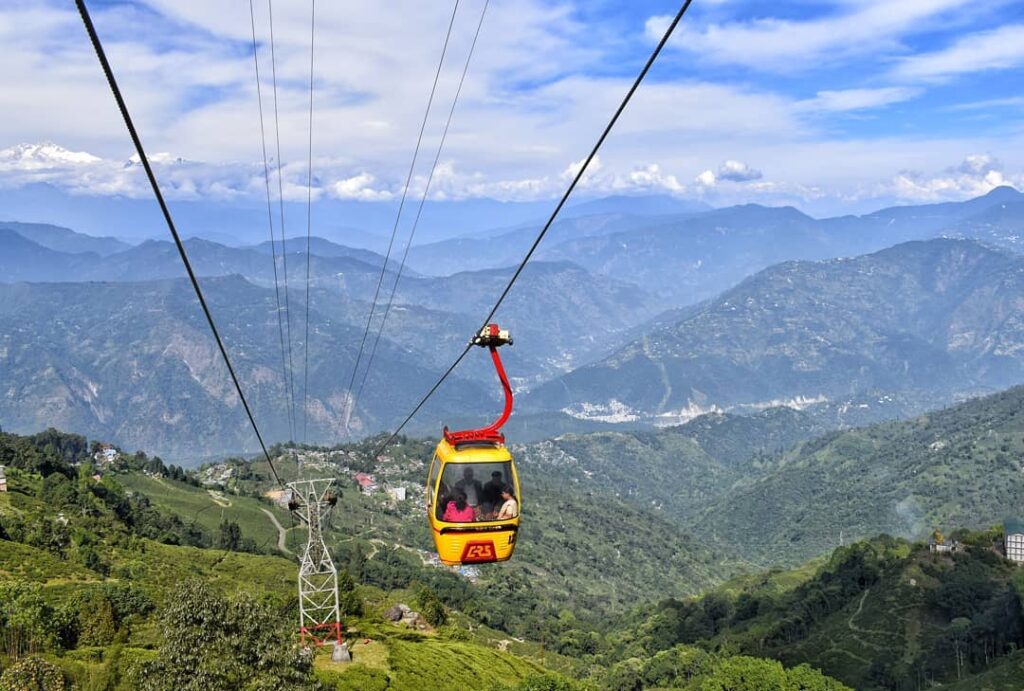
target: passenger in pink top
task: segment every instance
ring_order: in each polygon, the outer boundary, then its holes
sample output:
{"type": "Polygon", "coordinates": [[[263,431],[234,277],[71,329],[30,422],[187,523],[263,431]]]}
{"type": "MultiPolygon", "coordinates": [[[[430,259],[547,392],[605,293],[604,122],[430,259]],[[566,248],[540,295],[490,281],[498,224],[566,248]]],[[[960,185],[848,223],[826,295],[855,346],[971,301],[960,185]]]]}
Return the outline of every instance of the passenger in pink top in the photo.
{"type": "Polygon", "coordinates": [[[468,504],[466,492],[460,489],[456,489],[453,500],[448,503],[442,518],[443,521],[450,522],[473,522],[475,519],[475,513],[473,507],[468,504]]]}

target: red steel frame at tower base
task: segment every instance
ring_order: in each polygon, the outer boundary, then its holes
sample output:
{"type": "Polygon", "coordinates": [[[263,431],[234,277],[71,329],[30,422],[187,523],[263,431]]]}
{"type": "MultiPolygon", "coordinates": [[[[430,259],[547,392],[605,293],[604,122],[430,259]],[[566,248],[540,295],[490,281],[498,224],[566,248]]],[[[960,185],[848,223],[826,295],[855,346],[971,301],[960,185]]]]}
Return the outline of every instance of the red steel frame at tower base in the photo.
{"type": "Polygon", "coordinates": [[[513,406],[513,393],[500,357],[496,348],[507,343],[511,344],[511,338],[503,337],[497,324],[490,324],[474,339],[473,344],[488,347],[497,373],[502,385],[505,396],[504,407],[502,413],[496,420],[486,427],[478,429],[450,432],[446,426],[443,431],[444,437],[453,447],[462,444],[478,442],[493,443],[504,443],[505,437],[499,430],[507,421],[511,414],[513,406]]]}
{"type": "Polygon", "coordinates": [[[321,646],[331,642],[340,645],[343,641],[342,629],[339,621],[321,624],[313,627],[300,627],[300,634],[301,643],[305,645],[309,642],[321,646]]]}

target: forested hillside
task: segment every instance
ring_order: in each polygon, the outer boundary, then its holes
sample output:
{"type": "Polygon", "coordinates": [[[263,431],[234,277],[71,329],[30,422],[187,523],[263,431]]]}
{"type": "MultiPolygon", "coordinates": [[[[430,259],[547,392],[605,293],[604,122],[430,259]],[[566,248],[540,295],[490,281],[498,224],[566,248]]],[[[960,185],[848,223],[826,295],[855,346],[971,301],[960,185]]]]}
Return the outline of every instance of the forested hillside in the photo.
{"type": "MultiPolygon", "coordinates": [[[[1013,688],[1014,648],[1024,646],[1024,573],[998,555],[1001,532],[946,531],[961,547],[952,554],[931,554],[924,545],[886,537],[858,542],[794,571],[747,571],[694,598],[673,597],[693,577],[663,558],[668,554],[703,554],[695,545],[672,547],[675,529],[644,513],[619,508],[611,496],[582,491],[567,510],[547,519],[539,506],[551,506],[558,476],[538,482],[523,499],[530,522],[513,562],[482,569],[471,579],[425,564],[419,502],[394,503],[345,488],[330,533],[331,546],[342,569],[342,607],[355,662],[334,666],[324,655],[305,656],[293,645],[295,550],[302,539],[281,508],[256,496],[268,484],[264,468],[237,459],[195,475],[142,454],[124,454],[104,469],[93,463],[97,446],[78,436],[50,431],[30,438],[0,434],[0,459],[7,467],[11,491],[0,496],[0,630],[0,689],[38,675],[92,689],[176,689],[201,679],[207,689],[253,688],[410,689],[420,688],[543,691],[679,688],[915,689],[927,684],[989,680],[993,688],[1013,688]],[[399,601],[421,610],[426,628],[413,631],[387,621],[386,610],[399,601]],[[228,482],[210,489],[198,482],[231,467],[228,482]],[[605,529],[594,521],[603,510],[610,525],[605,529]],[[656,569],[647,576],[642,561],[656,569]]],[[[377,474],[398,487],[422,470],[411,461],[423,448],[407,440],[377,474]]],[[[330,452],[304,451],[322,471],[358,468],[362,456],[356,447],[330,452]]],[[[717,581],[731,570],[726,564],[705,562],[706,575],[717,581]]]]}
{"type": "Polygon", "coordinates": [[[799,445],[773,462],[766,472],[749,476],[705,512],[694,525],[695,532],[728,535],[744,552],[784,563],[796,563],[838,545],[843,534],[847,540],[883,533],[921,538],[936,527],[956,526],[983,528],[1009,515],[1020,514],[1024,503],[1024,488],[1020,481],[1024,451],[1024,388],[1020,387],[911,419],[829,434],[799,445]]]}
{"type": "Polygon", "coordinates": [[[685,311],[676,322],[653,329],[602,361],[577,369],[534,390],[526,399],[527,407],[563,410],[583,418],[616,415],[621,419],[652,419],[663,423],[713,409],[748,411],[781,404],[810,409],[827,404],[826,414],[841,421],[848,412],[856,423],[864,408],[878,420],[940,407],[968,394],[993,392],[1024,380],[1024,363],[1021,359],[1024,259],[968,240],[937,239],[903,244],[870,255],[819,262],[786,262],[766,269],[702,305],[685,311]]]}
{"type": "Polygon", "coordinates": [[[683,425],[652,431],[571,434],[516,447],[528,471],[594,492],[611,491],[630,505],[652,508],[681,531],[726,549],[753,565],[796,565],[850,541],[883,533],[921,540],[936,527],[955,526],[979,529],[1022,511],[1024,491],[1019,480],[1024,452],[1024,386],[909,419],[828,432],[809,414],[778,407],[754,415],[712,414],[701,416],[683,425]]]}
{"type": "MultiPolygon", "coordinates": [[[[616,536],[626,558],[621,567],[606,567],[618,558],[599,552],[601,540],[581,544],[571,563],[546,558],[543,522],[529,539],[537,544],[515,563],[526,569],[508,572],[498,565],[473,582],[444,570],[425,566],[414,547],[391,548],[401,529],[370,539],[364,520],[370,508],[384,521],[404,525],[404,518],[366,497],[347,496],[344,510],[363,504],[364,513],[339,511],[343,521],[332,539],[343,571],[340,581],[342,608],[353,656],[351,665],[336,665],[322,654],[310,654],[296,646],[295,562],[287,556],[289,548],[255,541],[257,513],[284,516],[273,504],[227,490],[209,491],[181,469],[144,454],[125,454],[101,468],[93,456],[105,447],[53,430],[29,438],[0,433],[0,462],[7,467],[10,491],[0,497],[0,689],[21,689],[34,682],[45,688],[132,689],[400,689],[562,691],[624,688],[620,678],[579,663],[611,649],[607,616],[687,578],[659,562],[654,584],[622,601],[615,593],[620,584],[628,586],[627,560],[639,561],[616,536]],[[590,569],[611,589],[587,600],[573,590],[555,596],[551,585],[590,569]],[[420,609],[423,625],[411,630],[390,622],[384,613],[398,601],[420,609]]],[[[657,684],[692,689],[744,679],[768,683],[800,684],[808,690],[844,688],[803,665],[789,670],[768,660],[695,650],[676,652],[684,658],[676,677],[659,676],[657,684]]],[[[258,467],[237,475],[236,490],[261,483],[258,467]]],[[[615,508],[606,518],[629,532],[630,511],[615,508]]],[[[591,510],[583,497],[573,511],[591,510]]]]}
{"type": "Polygon", "coordinates": [[[638,610],[619,635],[623,645],[614,656],[630,657],[630,663],[617,665],[617,673],[637,678],[677,646],[697,644],[723,650],[776,658],[787,665],[809,664],[857,689],[916,689],[961,682],[955,688],[1020,688],[1006,673],[1019,665],[1018,651],[1024,644],[1024,572],[997,553],[1001,534],[997,530],[980,533],[955,532],[962,548],[950,554],[931,554],[926,546],[884,536],[837,549],[822,566],[739,579],[698,599],[682,601],[667,600],[638,610]],[[981,685],[987,677],[993,686],[981,685]]]}

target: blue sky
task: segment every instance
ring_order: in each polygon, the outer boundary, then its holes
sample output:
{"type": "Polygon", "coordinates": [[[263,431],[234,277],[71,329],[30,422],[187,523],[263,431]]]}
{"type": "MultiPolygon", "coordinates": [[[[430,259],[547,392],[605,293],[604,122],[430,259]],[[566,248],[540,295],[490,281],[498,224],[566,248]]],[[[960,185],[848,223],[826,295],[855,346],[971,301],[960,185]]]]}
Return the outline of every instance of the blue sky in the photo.
{"type": "MultiPolygon", "coordinates": [[[[1002,184],[1024,185],[1024,3],[994,0],[960,4],[951,0],[845,0],[765,3],[736,0],[695,0],[674,39],[617,128],[581,191],[582,195],[666,193],[721,205],[740,202],[789,203],[818,214],[865,210],[885,204],[967,198],[1002,184]]],[[[492,0],[434,184],[432,199],[544,200],[559,194],[574,163],[583,157],[677,5],[659,0],[609,1],[492,0]]],[[[160,176],[173,198],[227,201],[258,198],[264,191],[248,1],[98,2],[90,4],[149,151],[161,153],[160,176]]],[[[313,197],[393,201],[403,181],[453,2],[318,2],[313,197]]],[[[0,185],[9,189],[41,180],[86,195],[147,195],[137,167],[124,165],[133,153],[76,14],[67,2],[7,0],[0,8],[1,73],[0,185]]],[[[300,1],[273,4],[285,197],[305,199],[310,4],[300,1]]],[[[460,0],[451,47],[413,186],[421,191],[483,0],[460,0]]],[[[263,76],[270,76],[268,2],[255,0],[258,55],[263,76]]],[[[270,81],[264,81],[263,101],[271,113],[270,81]]]]}

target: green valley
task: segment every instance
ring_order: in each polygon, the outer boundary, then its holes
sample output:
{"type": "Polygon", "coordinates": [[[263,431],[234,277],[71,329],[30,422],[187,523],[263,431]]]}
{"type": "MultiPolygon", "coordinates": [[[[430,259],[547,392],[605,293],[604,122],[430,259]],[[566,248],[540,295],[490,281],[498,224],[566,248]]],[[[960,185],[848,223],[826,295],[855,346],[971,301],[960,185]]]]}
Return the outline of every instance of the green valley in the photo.
{"type": "MultiPolygon", "coordinates": [[[[101,469],[92,460],[92,446],[82,437],[50,431],[29,438],[0,433],[0,457],[7,469],[10,491],[0,495],[0,633],[0,688],[19,688],[17,679],[53,677],[82,689],[245,688],[416,689],[523,689],[527,691],[617,687],[614,678],[594,674],[587,661],[609,649],[608,623],[656,593],[696,594],[735,568],[707,547],[679,537],[666,522],[656,536],[648,531],[659,519],[607,496],[595,500],[582,493],[544,521],[539,510],[519,559],[507,565],[484,568],[471,580],[425,563],[420,512],[415,501],[389,507],[378,497],[344,489],[329,539],[341,566],[344,616],[354,661],[340,666],[322,655],[306,658],[295,645],[295,561],[278,550],[276,519],[283,529],[286,550],[296,547],[284,512],[249,490],[262,484],[258,465],[231,461],[247,471],[228,487],[199,487],[194,478],[140,454],[124,455],[101,469]],[[384,613],[398,601],[421,606],[439,597],[426,630],[411,630],[391,623],[384,613]],[[667,545],[658,560],[647,556],[667,545]]],[[[768,661],[697,652],[688,683],[751,673],[765,679],[805,678],[811,671],[789,671],[768,661]]],[[[422,471],[423,442],[405,441],[389,465],[393,479],[422,471]]],[[[539,506],[565,498],[539,482],[529,495],[539,506]]],[[[812,688],[841,688],[814,672],[812,688]]]]}

